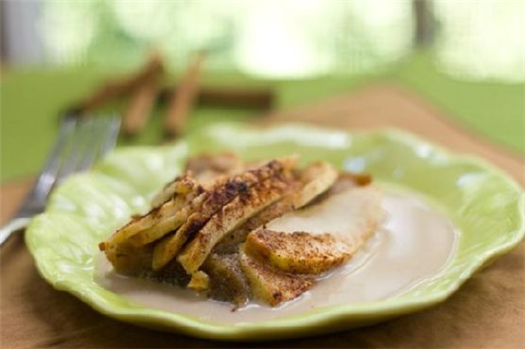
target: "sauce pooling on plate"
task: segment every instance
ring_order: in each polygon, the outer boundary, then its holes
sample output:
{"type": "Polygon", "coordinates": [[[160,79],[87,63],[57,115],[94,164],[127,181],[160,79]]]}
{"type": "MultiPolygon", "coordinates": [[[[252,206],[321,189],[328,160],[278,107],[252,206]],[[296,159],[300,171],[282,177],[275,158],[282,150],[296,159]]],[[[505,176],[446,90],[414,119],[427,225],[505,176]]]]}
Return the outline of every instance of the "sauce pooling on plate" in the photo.
{"type": "MultiPolygon", "coordinates": [[[[425,280],[433,277],[445,267],[453,254],[457,237],[457,231],[449,219],[418,197],[402,193],[388,191],[383,195],[382,206],[385,212],[383,221],[367,241],[364,246],[349,262],[334,270],[314,287],[295,300],[275,307],[252,302],[233,312],[230,304],[214,301],[192,291],[150,281],[122,276],[114,272],[112,267],[101,253],[98,261],[95,273],[96,281],[106,288],[126,297],[131,301],[150,307],[195,317],[212,322],[233,324],[237,323],[263,321],[294,315],[320,307],[338,305],[356,302],[367,302],[385,299],[404,293],[425,280]]],[[[352,229],[352,223],[358,221],[355,199],[351,197],[351,191],[345,191],[327,200],[322,206],[301,212],[301,215],[284,216],[272,223],[272,228],[286,231],[287,227],[291,230],[298,230],[308,227],[310,232],[324,232],[328,228],[342,234],[352,229]]]]}

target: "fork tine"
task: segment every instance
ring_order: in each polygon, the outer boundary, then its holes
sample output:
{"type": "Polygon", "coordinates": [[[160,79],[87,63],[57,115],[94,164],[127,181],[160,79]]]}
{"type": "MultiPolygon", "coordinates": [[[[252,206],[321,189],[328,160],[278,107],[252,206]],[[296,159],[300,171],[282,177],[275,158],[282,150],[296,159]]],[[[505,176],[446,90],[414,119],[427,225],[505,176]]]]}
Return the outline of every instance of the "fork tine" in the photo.
{"type": "Polygon", "coordinates": [[[90,141],[81,163],[79,165],[76,170],[79,171],[84,171],[89,169],[97,159],[98,160],[107,150],[114,147],[116,137],[119,129],[115,130],[114,125],[114,117],[108,118],[103,116],[95,118],[96,122],[91,130],[90,141]]]}
{"type": "Polygon", "coordinates": [[[118,134],[120,122],[118,117],[105,118],[101,117],[81,118],[77,116],[68,116],[62,120],[58,138],[49,156],[44,169],[40,174],[27,199],[19,210],[19,214],[23,216],[43,209],[48,196],[52,189],[73,173],[89,169],[97,159],[113,148],[118,134]]]}
{"type": "Polygon", "coordinates": [[[37,179],[33,187],[15,216],[15,218],[26,218],[34,215],[43,210],[49,194],[55,184],[62,165],[62,160],[69,150],[74,141],[74,137],[77,125],[77,119],[71,116],[66,116],[61,122],[58,137],[48,157],[44,167],[37,179]]]}
{"type": "Polygon", "coordinates": [[[77,124],[74,135],[74,141],[69,151],[62,159],[62,165],[58,174],[56,183],[59,183],[72,174],[77,171],[80,165],[84,160],[86,156],[93,152],[90,148],[90,141],[93,130],[96,124],[95,120],[91,118],[82,118],[77,124]]]}
{"type": "Polygon", "coordinates": [[[61,123],[58,137],[47,159],[44,167],[37,179],[33,188],[32,194],[39,200],[46,198],[56,180],[61,164],[62,155],[67,148],[71,141],[76,128],[77,120],[73,118],[64,118],[61,123]]]}
{"type": "Polygon", "coordinates": [[[80,160],[75,170],[77,172],[81,172],[89,169],[92,165],[96,159],[98,151],[103,141],[104,134],[107,127],[107,122],[106,118],[100,117],[94,117],[93,123],[90,128],[87,142],[80,160]]]}
{"type": "MultiPolygon", "coordinates": [[[[43,211],[49,194],[54,186],[76,171],[88,169],[98,157],[102,156],[114,146],[118,135],[120,121],[118,117],[81,119],[76,115],[66,115],[61,122],[58,136],[44,167],[37,179],[31,191],[13,218],[12,223],[18,225],[25,225],[28,219],[43,211]]],[[[0,245],[14,232],[14,226],[0,230],[0,245]]]]}
{"type": "Polygon", "coordinates": [[[119,132],[120,126],[120,117],[114,115],[109,118],[109,126],[106,131],[105,140],[101,147],[99,151],[99,157],[102,158],[110,151],[115,147],[117,140],[119,132]]]}

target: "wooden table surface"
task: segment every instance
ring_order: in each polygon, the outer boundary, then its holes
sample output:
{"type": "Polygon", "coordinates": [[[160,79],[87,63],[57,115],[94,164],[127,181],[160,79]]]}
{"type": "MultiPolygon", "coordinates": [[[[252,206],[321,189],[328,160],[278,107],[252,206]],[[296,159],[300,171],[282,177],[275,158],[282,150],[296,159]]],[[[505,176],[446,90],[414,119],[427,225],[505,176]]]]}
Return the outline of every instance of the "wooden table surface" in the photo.
{"type": "MultiPolygon", "coordinates": [[[[253,344],[248,347],[393,347],[482,347],[525,347],[525,246],[523,242],[514,250],[474,276],[446,302],[431,309],[374,326],[312,338],[253,344]]],[[[38,276],[31,258],[20,237],[15,237],[2,247],[0,261],[1,284],[0,288],[0,341],[2,347],[172,347],[235,347],[244,345],[213,342],[139,328],[102,316],[68,294],[56,291],[38,276]]],[[[525,163],[523,157],[512,154],[455,124],[439,110],[399,87],[391,85],[371,85],[357,92],[298,110],[269,116],[267,123],[293,120],[349,129],[396,127],[411,131],[457,152],[480,156],[502,168],[521,185],[525,186],[525,163]]],[[[16,209],[31,183],[30,179],[3,184],[1,188],[1,223],[5,222],[16,209]]]]}

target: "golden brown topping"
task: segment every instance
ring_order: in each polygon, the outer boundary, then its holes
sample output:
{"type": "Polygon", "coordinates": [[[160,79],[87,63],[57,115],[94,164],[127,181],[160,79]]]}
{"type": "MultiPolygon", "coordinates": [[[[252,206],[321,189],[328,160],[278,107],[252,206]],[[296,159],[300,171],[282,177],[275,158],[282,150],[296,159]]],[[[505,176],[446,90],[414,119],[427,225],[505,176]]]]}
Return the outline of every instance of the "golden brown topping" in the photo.
{"type": "Polygon", "coordinates": [[[294,299],[315,285],[315,277],[349,260],[375,228],[380,195],[373,187],[353,188],[368,184],[371,180],[369,176],[338,172],[326,162],[316,162],[300,170],[294,168],[299,157],[293,156],[255,163],[248,167],[234,154],[225,153],[217,155],[204,155],[188,160],[184,174],[165,186],[152,200],[152,209],[146,215],[135,215],[107,241],[99,243],[99,249],[105,253],[117,272],[207,292],[209,297],[243,306],[251,295],[273,306],[294,299]],[[332,205],[328,211],[338,216],[352,210],[355,220],[345,224],[341,232],[350,232],[351,239],[338,235],[329,222],[321,222],[314,234],[301,231],[310,231],[312,224],[296,219],[305,216],[308,211],[319,210],[326,199],[348,198],[335,196],[347,190],[357,191],[345,205],[332,205]],[[325,224],[332,229],[324,233],[325,224]]]}
{"type": "Polygon", "coordinates": [[[132,216],[132,220],[114,233],[110,238],[110,240],[106,244],[113,245],[126,241],[131,237],[140,232],[148,229],[163,220],[171,217],[185,205],[189,201],[195,197],[202,189],[194,182],[185,176],[185,177],[175,180],[172,186],[175,190],[172,195],[172,198],[158,207],[154,208],[144,215],[136,215],[132,216]]]}
{"type": "Polygon", "coordinates": [[[337,171],[329,164],[325,162],[318,162],[311,165],[302,172],[300,181],[305,184],[301,189],[293,193],[291,198],[292,204],[296,209],[300,208],[308,204],[315,198],[330,188],[334,184],[337,179],[338,175],[337,171]]]}
{"type": "Polygon", "coordinates": [[[324,162],[318,162],[309,166],[303,170],[294,171],[295,180],[288,185],[288,190],[285,196],[277,202],[269,206],[250,218],[238,228],[227,234],[216,247],[216,252],[220,252],[229,253],[236,252],[240,243],[244,242],[248,233],[257,228],[280,216],[309,204],[311,201],[330,188],[337,179],[337,173],[333,167],[324,162]]]}
{"type": "MultiPolygon", "coordinates": [[[[152,267],[155,270],[159,270],[177,255],[177,254],[183,246],[196,232],[202,228],[211,217],[232,200],[237,197],[237,202],[250,196],[251,191],[250,186],[259,186],[261,182],[267,179],[272,178],[278,179],[294,164],[296,160],[289,157],[276,160],[273,160],[258,168],[252,169],[224,181],[219,181],[194,200],[200,203],[192,208],[186,214],[187,220],[175,233],[166,237],[156,245],[154,252],[152,267]]],[[[187,269],[188,272],[192,273],[197,271],[198,267],[192,270],[187,269]]],[[[204,261],[207,255],[199,262],[199,267],[204,261]]],[[[190,206],[195,203],[190,203],[190,206]]]]}
{"type": "Polygon", "coordinates": [[[240,256],[241,266],[249,282],[252,292],[257,299],[272,306],[295,299],[303,293],[315,285],[315,281],[312,277],[301,275],[296,275],[277,270],[249,256],[241,251],[240,256]]]}
{"type": "Polygon", "coordinates": [[[197,234],[193,240],[187,245],[177,258],[189,274],[197,271],[211,252],[215,245],[229,232],[239,226],[252,216],[281,198],[286,193],[290,180],[283,174],[276,174],[276,175],[258,183],[253,186],[246,192],[239,195],[230,203],[221,208],[206,224],[197,234]]]}
{"type": "Polygon", "coordinates": [[[191,191],[198,186],[196,180],[187,174],[176,177],[173,181],[165,185],[161,191],[156,195],[152,201],[152,208],[156,208],[159,207],[178,194],[181,195],[186,195],[191,191]]]}
{"type": "Polygon", "coordinates": [[[118,244],[108,245],[106,243],[105,252],[106,256],[113,266],[116,272],[124,275],[137,276],[148,270],[151,261],[152,251],[151,247],[138,247],[126,242],[118,244]]]}
{"type": "Polygon", "coordinates": [[[359,246],[353,245],[347,240],[339,236],[330,234],[321,234],[317,235],[304,232],[296,232],[290,233],[278,232],[262,229],[258,229],[248,235],[244,247],[245,253],[273,266],[283,271],[298,274],[319,274],[343,263],[349,259],[359,246]]]}

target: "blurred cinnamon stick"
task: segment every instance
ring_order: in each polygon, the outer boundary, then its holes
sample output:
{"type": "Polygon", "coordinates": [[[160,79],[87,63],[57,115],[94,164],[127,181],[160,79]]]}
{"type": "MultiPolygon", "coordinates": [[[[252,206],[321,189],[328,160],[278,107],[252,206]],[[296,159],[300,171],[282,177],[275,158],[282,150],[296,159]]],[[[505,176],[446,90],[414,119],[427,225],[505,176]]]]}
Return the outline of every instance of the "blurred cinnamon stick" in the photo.
{"type": "MultiPolygon", "coordinates": [[[[197,104],[200,106],[209,106],[231,108],[240,108],[264,110],[270,110],[274,104],[275,95],[271,89],[267,88],[256,88],[237,86],[231,86],[227,87],[201,87],[197,96],[197,104]]],[[[165,88],[160,91],[159,96],[159,102],[164,103],[168,98],[174,94],[176,88],[165,88]]]]}
{"type": "Polygon", "coordinates": [[[272,91],[268,89],[250,89],[232,87],[226,88],[210,88],[202,88],[199,94],[198,99],[199,105],[209,105],[227,107],[247,108],[262,109],[266,110],[271,108],[274,102],[274,95],[272,91]]]}
{"type": "Polygon", "coordinates": [[[133,136],[142,131],[155,104],[157,96],[157,79],[150,79],[135,89],[133,92],[128,105],[122,119],[122,130],[126,136],[133,136]]]}
{"type": "Polygon", "coordinates": [[[145,66],[144,71],[147,71],[149,66],[160,67],[155,70],[149,70],[149,75],[133,87],[126,111],[123,116],[122,123],[122,128],[125,135],[129,136],[133,136],[142,130],[147,121],[152,109],[155,104],[157,97],[159,79],[164,72],[163,63],[161,58],[157,53],[153,53],[148,62],[145,66]]]}
{"type": "Polygon", "coordinates": [[[199,89],[199,80],[202,66],[205,56],[200,52],[190,64],[179,84],[177,89],[173,91],[168,103],[168,107],[164,122],[165,131],[168,136],[178,135],[184,131],[186,125],[188,114],[196,99],[199,89]]]}
{"type": "Polygon", "coordinates": [[[109,101],[127,94],[163,70],[163,64],[159,55],[153,55],[145,66],[144,66],[135,74],[118,79],[110,81],[104,84],[90,95],[90,96],[74,105],[73,109],[77,112],[84,112],[91,111],[102,106],[109,101]]]}

